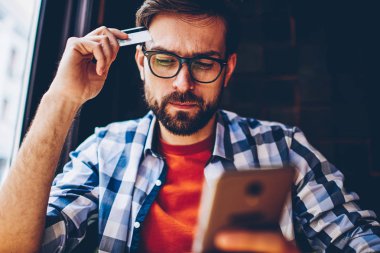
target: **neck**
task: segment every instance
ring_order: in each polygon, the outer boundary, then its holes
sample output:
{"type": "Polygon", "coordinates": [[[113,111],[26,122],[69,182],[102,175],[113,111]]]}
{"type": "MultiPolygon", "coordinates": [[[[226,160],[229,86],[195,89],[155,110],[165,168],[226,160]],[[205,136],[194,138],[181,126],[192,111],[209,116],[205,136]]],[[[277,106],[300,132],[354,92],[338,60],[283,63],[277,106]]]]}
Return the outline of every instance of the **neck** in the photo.
{"type": "Polygon", "coordinates": [[[187,136],[184,136],[176,135],[170,132],[159,122],[160,136],[164,142],[165,142],[172,145],[190,145],[204,140],[210,136],[215,130],[216,113],[214,115],[206,125],[206,126],[201,129],[195,133],[191,135],[187,136]]]}

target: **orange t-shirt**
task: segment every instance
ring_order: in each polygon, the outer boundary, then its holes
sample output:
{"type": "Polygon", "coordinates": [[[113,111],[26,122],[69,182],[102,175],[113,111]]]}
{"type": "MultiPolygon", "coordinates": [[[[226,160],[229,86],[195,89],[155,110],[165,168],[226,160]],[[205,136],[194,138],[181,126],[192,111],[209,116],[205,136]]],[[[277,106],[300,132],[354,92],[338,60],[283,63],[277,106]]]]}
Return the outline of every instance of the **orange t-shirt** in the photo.
{"type": "Polygon", "coordinates": [[[198,209],[200,201],[200,197],[203,184],[204,168],[211,156],[213,145],[213,135],[205,140],[195,144],[184,146],[170,145],[160,140],[159,147],[159,151],[165,158],[168,169],[166,180],[143,223],[142,234],[141,252],[153,253],[190,252],[198,216],[198,209]]]}

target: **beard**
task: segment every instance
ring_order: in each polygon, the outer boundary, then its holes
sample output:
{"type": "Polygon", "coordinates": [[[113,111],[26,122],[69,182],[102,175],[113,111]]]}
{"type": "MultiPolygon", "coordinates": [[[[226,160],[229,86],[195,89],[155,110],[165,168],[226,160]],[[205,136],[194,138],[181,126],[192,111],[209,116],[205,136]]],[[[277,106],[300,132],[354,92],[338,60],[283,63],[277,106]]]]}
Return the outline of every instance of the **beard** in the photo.
{"type": "Polygon", "coordinates": [[[145,100],[148,107],[156,116],[159,122],[170,132],[175,135],[184,136],[188,136],[194,134],[207,125],[218,109],[223,91],[223,85],[216,99],[209,103],[205,103],[203,99],[197,96],[190,91],[182,93],[176,91],[162,98],[161,104],[153,97],[150,91],[144,83],[144,90],[145,100]],[[180,110],[175,112],[173,116],[168,110],[169,103],[186,103],[195,104],[198,110],[194,113],[180,110]]]}

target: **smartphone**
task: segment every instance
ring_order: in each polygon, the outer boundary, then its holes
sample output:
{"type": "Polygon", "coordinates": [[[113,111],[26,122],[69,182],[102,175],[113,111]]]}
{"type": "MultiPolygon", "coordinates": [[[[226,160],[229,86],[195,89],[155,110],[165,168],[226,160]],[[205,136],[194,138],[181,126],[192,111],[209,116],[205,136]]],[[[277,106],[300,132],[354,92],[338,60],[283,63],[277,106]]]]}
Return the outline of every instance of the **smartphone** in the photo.
{"type": "Polygon", "coordinates": [[[257,230],[266,229],[274,230],[279,229],[279,220],[286,200],[291,188],[294,177],[294,169],[291,165],[285,167],[255,168],[239,171],[226,171],[213,183],[205,183],[203,189],[201,200],[197,229],[193,243],[193,252],[217,252],[214,243],[214,237],[219,230],[226,228],[237,228],[257,230]]]}

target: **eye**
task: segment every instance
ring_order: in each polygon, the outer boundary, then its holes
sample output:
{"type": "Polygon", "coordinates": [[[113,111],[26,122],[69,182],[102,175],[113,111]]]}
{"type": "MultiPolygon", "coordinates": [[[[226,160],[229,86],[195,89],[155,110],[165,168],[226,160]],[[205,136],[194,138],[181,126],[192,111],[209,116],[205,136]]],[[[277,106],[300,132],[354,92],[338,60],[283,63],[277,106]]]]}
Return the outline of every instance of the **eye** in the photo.
{"type": "Polygon", "coordinates": [[[215,62],[211,60],[207,59],[200,59],[195,61],[194,61],[192,65],[193,69],[200,70],[209,70],[213,68],[215,64],[215,62]]]}
{"type": "Polygon", "coordinates": [[[174,58],[169,56],[163,55],[156,55],[156,57],[154,59],[154,64],[158,66],[167,67],[171,66],[176,65],[177,60],[174,58]]]}

